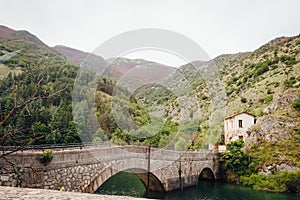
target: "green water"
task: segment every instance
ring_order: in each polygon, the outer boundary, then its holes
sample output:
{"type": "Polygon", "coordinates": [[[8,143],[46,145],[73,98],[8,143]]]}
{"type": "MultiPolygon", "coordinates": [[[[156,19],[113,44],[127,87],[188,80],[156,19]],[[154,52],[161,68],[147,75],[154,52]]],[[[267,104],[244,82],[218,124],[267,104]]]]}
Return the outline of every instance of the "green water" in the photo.
{"type": "MultiPolygon", "coordinates": [[[[257,191],[250,188],[238,186],[230,184],[213,182],[209,182],[199,181],[198,185],[194,187],[189,188],[185,188],[183,192],[175,191],[164,194],[160,193],[151,193],[149,197],[153,198],[169,200],[300,200],[300,196],[295,195],[291,194],[271,193],[262,191],[257,191]]],[[[143,184],[140,180],[135,174],[126,172],[120,172],[106,181],[95,193],[102,194],[107,194],[122,195],[140,197],[147,197],[148,195],[145,188],[143,184]]]]}
{"type": "Polygon", "coordinates": [[[126,172],[119,172],[119,173],[113,176],[104,183],[98,189],[95,193],[102,194],[118,195],[122,195],[140,197],[144,197],[146,192],[146,188],[145,187],[141,181],[134,173],[126,172]]]}

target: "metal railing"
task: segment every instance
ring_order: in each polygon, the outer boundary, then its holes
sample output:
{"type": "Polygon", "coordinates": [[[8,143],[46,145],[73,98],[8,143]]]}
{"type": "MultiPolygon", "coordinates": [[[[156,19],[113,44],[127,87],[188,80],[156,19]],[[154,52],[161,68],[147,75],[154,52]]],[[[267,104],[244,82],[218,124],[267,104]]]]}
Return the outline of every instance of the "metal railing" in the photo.
{"type": "MultiPolygon", "coordinates": [[[[79,149],[88,147],[92,148],[99,147],[116,147],[135,146],[140,146],[138,145],[120,145],[114,144],[108,141],[104,142],[100,142],[94,143],[90,142],[80,143],[58,144],[49,144],[33,145],[29,145],[24,147],[16,146],[0,146],[0,151],[4,152],[7,151],[16,151],[14,150],[21,151],[25,151],[30,150],[28,151],[41,150],[49,150],[47,149],[54,150],[58,150],[75,149],[79,149]]],[[[196,151],[179,151],[168,149],[164,149],[165,151],[176,152],[182,152],[182,154],[189,152],[200,153],[198,152],[210,154],[212,153],[216,153],[216,151],[214,150],[200,149],[196,151]]],[[[151,147],[154,149],[158,149],[159,148],[151,147]]],[[[148,147],[146,146],[142,146],[146,148],[148,147]]]]}
{"type": "Polygon", "coordinates": [[[108,142],[102,142],[94,143],[90,142],[88,143],[78,143],[60,144],[49,144],[33,145],[29,145],[24,147],[16,146],[0,146],[0,151],[12,151],[18,149],[21,151],[28,150],[37,150],[56,149],[64,149],[79,148],[88,147],[107,146],[112,146],[112,144],[108,142]]]}

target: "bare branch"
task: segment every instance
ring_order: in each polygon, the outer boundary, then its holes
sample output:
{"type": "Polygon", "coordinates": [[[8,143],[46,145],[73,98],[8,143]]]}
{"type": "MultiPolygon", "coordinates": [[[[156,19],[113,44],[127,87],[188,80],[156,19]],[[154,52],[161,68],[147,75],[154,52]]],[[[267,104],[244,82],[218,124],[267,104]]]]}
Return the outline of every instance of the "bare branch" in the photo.
{"type": "Polygon", "coordinates": [[[21,150],[25,148],[27,146],[35,142],[35,141],[45,137],[47,135],[45,134],[42,135],[38,137],[33,138],[31,141],[23,143],[23,144],[16,146],[14,146],[15,149],[7,151],[3,150],[2,154],[0,155],[0,159],[3,158],[4,158],[9,155],[16,152],[21,150]]]}

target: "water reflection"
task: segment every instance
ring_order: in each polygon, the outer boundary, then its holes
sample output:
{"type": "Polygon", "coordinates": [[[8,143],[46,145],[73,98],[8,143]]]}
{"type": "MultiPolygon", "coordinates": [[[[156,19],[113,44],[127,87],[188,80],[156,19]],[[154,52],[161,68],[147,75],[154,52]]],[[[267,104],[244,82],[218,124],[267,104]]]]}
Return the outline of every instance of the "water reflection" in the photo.
{"type": "Polygon", "coordinates": [[[183,192],[178,191],[166,194],[163,198],[169,200],[254,200],[299,200],[300,196],[290,194],[272,193],[261,191],[257,191],[250,188],[238,186],[230,184],[199,181],[198,185],[195,187],[185,189],[183,192]]]}
{"type": "Polygon", "coordinates": [[[95,192],[101,194],[121,195],[139,197],[147,197],[159,199],[172,200],[254,200],[300,200],[300,196],[292,194],[270,193],[269,192],[257,191],[250,188],[238,186],[230,184],[214,182],[210,182],[204,181],[199,180],[198,185],[190,188],[186,188],[182,191],[173,191],[165,194],[163,193],[159,193],[151,192],[149,197],[145,187],[139,178],[133,173],[124,172],[120,172],[109,179],[95,192]]]}

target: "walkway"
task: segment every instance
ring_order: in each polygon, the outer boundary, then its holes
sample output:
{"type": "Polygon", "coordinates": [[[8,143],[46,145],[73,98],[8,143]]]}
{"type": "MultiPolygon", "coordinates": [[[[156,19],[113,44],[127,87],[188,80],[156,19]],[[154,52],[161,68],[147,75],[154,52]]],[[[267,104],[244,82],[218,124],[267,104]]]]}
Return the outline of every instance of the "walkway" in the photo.
{"type": "Polygon", "coordinates": [[[146,199],[121,196],[100,195],[94,194],[81,193],[71,192],[62,192],[54,190],[36,189],[23,188],[11,187],[4,187],[0,186],[0,200],[42,200],[55,200],[108,200],[144,200],[146,199]]]}

